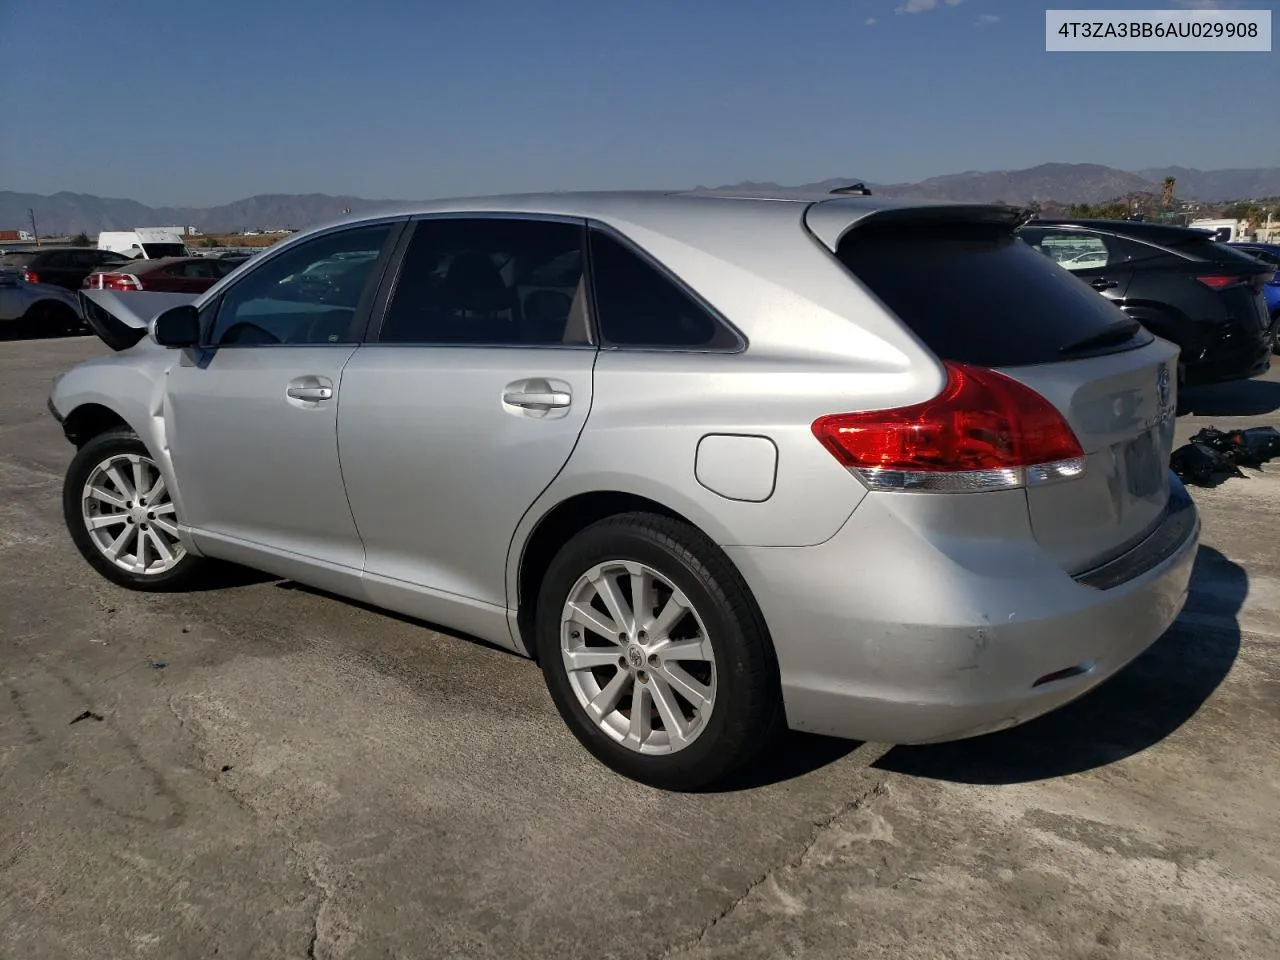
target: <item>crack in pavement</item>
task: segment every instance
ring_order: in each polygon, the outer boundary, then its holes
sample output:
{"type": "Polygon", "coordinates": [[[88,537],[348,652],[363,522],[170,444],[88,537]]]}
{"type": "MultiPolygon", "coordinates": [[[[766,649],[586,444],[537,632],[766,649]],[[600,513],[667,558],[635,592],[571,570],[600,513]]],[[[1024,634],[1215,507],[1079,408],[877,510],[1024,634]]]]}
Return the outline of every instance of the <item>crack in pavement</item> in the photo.
{"type": "MultiPolygon", "coordinates": [[[[669,946],[654,956],[654,960],[668,960],[678,954],[698,947],[719,924],[730,916],[759,888],[784,868],[801,868],[825,833],[837,825],[839,821],[887,792],[888,774],[881,774],[860,793],[840,806],[831,814],[815,823],[808,837],[796,854],[773,865],[748,884],[745,889],[714,916],[694,935],[669,946]]],[[[884,747],[866,762],[865,770],[890,748],[884,747]]],[[[862,746],[850,756],[863,753],[862,746]]]]}
{"type": "Polygon", "coordinates": [[[267,811],[254,806],[229,782],[221,776],[222,766],[210,763],[208,753],[200,747],[200,732],[189,728],[186,720],[176,704],[177,696],[169,696],[166,701],[169,711],[177,721],[180,728],[189,739],[189,748],[197,761],[192,766],[203,773],[211,784],[230,797],[237,806],[258,821],[265,823],[276,830],[299,868],[299,873],[314,890],[317,902],[310,921],[311,928],[304,956],[309,960],[317,960],[321,935],[321,922],[326,908],[333,898],[333,890],[320,876],[321,856],[305,854],[294,831],[278,816],[268,817],[267,811]]]}

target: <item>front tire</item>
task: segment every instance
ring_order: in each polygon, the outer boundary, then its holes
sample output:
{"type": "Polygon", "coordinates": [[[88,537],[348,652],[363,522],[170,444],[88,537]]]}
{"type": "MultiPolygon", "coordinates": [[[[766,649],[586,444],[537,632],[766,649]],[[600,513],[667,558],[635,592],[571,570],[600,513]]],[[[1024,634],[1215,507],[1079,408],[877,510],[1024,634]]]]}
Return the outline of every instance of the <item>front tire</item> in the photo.
{"type": "Polygon", "coordinates": [[[707,537],[685,523],[654,514],[632,513],[605,519],[582,530],[561,549],[548,568],[537,601],[536,645],[547,686],[560,714],[579,741],[600,761],[628,778],[669,790],[696,790],[709,786],[750,762],[784,725],[776,659],[764,622],[739,572],[707,537]]]}
{"type": "Polygon", "coordinates": [[[105,578],[125,588],[144,591],[168,591],[184,589],[199,573],[203,561],[187,551],[178,534],[176,509],[159,468],[143,443],[131,430],[119,429],[100,434],[81,447],[69,466],[63,488],[64,518],[72,539],[84,559],[105,578]]]}

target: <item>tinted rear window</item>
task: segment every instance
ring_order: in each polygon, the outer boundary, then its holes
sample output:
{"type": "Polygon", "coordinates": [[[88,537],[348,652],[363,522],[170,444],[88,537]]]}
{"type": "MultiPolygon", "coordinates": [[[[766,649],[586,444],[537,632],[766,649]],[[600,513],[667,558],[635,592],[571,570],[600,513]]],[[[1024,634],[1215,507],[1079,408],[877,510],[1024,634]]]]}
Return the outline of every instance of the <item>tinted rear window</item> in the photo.
{"type": "MultiPolygon", "coordinates": [[[[1013,235],[1006,227],[982,224],[877,224],[873,222],[851,229],[840,242],[836,256],[940,358],[994,367],[1037,364],[1068,359],[1062,351],[1124,320],[1119,310],[1085,283],[1013,235]]],[[[1108,349],[1116,351],[1142,342],[1132,341],[1108,349]]]]}
{"type": "Polygon", "coordinates": [[[9,252],[0,257],[0,267],[9,268],[19,268],[28,266],[40,253],[34,252],[9,252]]]}
{"type": "Polygon", "coordinates": [[[1257,265],[1255,259],[1244,252],[1208,238],[1190,237],[1167,244],[1170,248],[1186,254],[1220,264],[1248,267],[1257,265]]]}

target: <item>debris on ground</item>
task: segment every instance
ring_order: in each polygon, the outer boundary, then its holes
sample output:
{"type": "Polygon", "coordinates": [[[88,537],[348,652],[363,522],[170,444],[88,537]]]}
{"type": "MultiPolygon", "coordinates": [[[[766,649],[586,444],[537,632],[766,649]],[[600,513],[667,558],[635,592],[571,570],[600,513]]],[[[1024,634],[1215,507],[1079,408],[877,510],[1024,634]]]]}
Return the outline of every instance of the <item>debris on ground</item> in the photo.
{"type": "Polygon", "coordinates": [[[73,725],[84,720],[90,719],[101,722],[104,719],[102,715],[89,710],[85,710],[71,720],[69,725],[73,725]]]}
{"type": "Polygon", "coordinates": [[[1184,483],[1202,486],[1212,486],[1218,477],[1246,477],[1239,467],[1260,468],[1273,458],[1280,457],[1280,430],[1270,426],[1231,431],[1223,431],[1213,427],[1204,428],[1190,438],[1190,442],[1173,451],[1169,465],[1184,483]]]}

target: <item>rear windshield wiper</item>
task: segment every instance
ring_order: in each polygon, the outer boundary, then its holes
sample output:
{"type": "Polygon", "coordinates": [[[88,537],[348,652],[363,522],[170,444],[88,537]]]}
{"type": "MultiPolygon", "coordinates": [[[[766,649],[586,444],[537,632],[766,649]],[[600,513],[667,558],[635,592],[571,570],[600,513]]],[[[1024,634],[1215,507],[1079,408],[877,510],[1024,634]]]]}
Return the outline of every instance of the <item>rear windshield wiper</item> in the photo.
{"type": "Polygon", "coordinates": [[[1111,325],[1090,335],[1061,347],[1059,352],[1066,354],[1120,344],[1132,338],[1141,328],[1141,324],[1131,318],[1111,325]]]}

